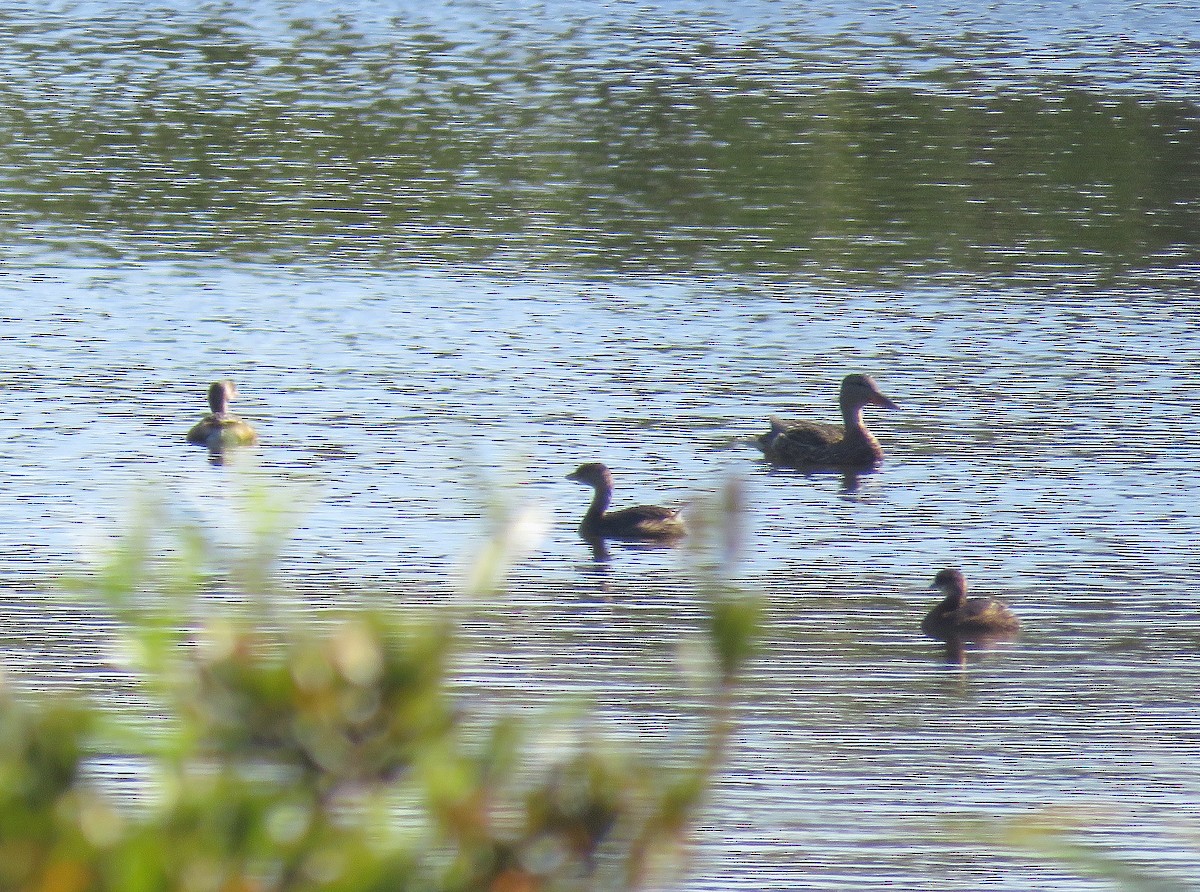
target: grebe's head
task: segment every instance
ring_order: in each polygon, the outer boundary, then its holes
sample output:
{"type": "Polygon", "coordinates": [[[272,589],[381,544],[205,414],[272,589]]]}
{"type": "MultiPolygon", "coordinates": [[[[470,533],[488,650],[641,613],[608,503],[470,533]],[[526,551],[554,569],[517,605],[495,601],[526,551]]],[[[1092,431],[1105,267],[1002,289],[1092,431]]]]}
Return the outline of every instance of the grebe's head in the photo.
{"type": "Polygon", "coordinates": [[[567,475],[567,479],[599,489],[612,487],[612,477],[610,471],[603,463],[597,462],[582,463],[573,473],[567,475]]]}
{"type": "Polygon", "coordinates": [[[966,592],[966,584],[964,574],[957,568],[949,568],[941,571],[936,575],[930,588],[939,590],[947,595],[960,595],[966,592]]]}

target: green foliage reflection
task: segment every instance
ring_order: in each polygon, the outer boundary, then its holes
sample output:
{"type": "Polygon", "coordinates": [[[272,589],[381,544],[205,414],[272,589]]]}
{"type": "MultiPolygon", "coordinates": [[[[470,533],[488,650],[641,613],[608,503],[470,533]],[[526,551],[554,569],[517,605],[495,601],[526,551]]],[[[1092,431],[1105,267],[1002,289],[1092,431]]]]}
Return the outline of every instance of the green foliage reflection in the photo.
{"type": "MultiPolygon", "coordinates": [[[[84,39],[47,50],[38,14],[0,22],[0,59],[18,74],[1,84],[0,157],[10,238],[40,243],[57,232],[67,253],[85,247],[126,256],[222,256],[258,262],[547,266],[582,271],[798,273],[818,268],[830,275],[985,273],[1004,277],[1033,267],[1095,266],[1114,274],[1196,255],[1195,210],[1200,192],[1200,132],[1192,99],[1128,95],[1034,71],[1020,87],[1004,91],[945,71],[941,80],[893,75],[912,61],[903,49],[876,59],[877,47],[820,42],[800,29],[714,53],[728,39],[708,22],[671,22],[669,33],[645,35],[658,52],[627,53],[627,40],[609,45],[585,28],[542,45],[515,20],[479,42],[461,40],[428,22],[395,21],[381,33],[361,33],[346,19],[298,20],[275,32],[249,29],[233,15],[209,7],[169,21],[113,18],[81,24],[84,39]],[[827,55],[845,56],[846,72],[868,66],[871,77],[831,77],[827,55]]],[[[994,46],[962,46],[964,66],[987,66],[994,46]]],[[[941,69],[946,60],[934,46],[925,62],[941,69]]]]}

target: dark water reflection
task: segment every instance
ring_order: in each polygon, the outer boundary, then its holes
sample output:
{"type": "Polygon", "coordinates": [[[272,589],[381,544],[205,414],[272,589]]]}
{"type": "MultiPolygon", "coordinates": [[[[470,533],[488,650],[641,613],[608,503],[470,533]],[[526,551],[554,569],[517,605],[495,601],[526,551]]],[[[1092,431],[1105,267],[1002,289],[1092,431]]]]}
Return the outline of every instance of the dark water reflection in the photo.
{"type": "Polygon", "coordinates": [[[137,716],[144,705],[120,667],[105,616],[53,600],[49,580],[126,511],[131,492],[148,477],[172,492],[182,513],[226,524],[242,466],[213,467],[181,442],[216,377],[238,380],[241,412],[259,429],[258,472],[290,484],[306,509],[294,544],[279,559],[293,611],[320,623],[327,607],[364,600],[444,610],[465,557],[483,532],[487,483],[513,477],[550,518],[548,541],[517,568],[511,595],[467,612],[461,696],[482,708],[538,706],[581,694],[629,736],[684,747],[697,699],[677,672],[702,621],[689,550],[614,546],[603,561],[575,533],[587,499],[562,475],[586,459],[619,469],[622,500],[670,505],[700,500],[733,474],[744,480],[747,508],[742,580],[769,599],[767,639],[748,685],[739,738],[698,835],[694,889],[1110,889],[1108,882],[951,832],[953,817],[1009,817],[1063,804],[1085,808],[1090,841],[1183,878],[1199,874],[1200,722],[1194,704],[1200,637],[1197,487],[1197,238],[1200,207],[1197,12],[1177,4],[870,4],[448,5],[241,3],[209,5],[99,3],[0,4],[0,223],[5,497],[0,498],[0,648],[18,684],[80,687],[137,716]],[[836,383],[849,371],[871,372],[903,408],[871,422],[889,454],[880,472],[857,478],[771,472],[746,444],[772,414],[835,420],[836,383]],[[1016,610],[1025,632],[1005,647],[950,652],[919,633],[932,572],[954,563],[1016,610]]]}
{"type": "Polygon", "coordinates": [[[896,277],[945,274],[1011,277],[1050,265],[1105,279],[1194,263],[1200,183],[1200,137],[1193,85],[1199,76],[1195,11],[1166,5],[1086,5],[1063,15],[1030,4],[874,7],[678,4],[616,10],[507,4],[386,11],[357,4],[338,16],[300,3],[165,7],[152,16],[139,4],[65,4],[59,16],[17,6],[3,22],[3,166],[10,238],[49,240],[126,257],[190,257],[197,251],[246,260],[379,265],[444,263],[598,271],[699,272],[896,277]]]}

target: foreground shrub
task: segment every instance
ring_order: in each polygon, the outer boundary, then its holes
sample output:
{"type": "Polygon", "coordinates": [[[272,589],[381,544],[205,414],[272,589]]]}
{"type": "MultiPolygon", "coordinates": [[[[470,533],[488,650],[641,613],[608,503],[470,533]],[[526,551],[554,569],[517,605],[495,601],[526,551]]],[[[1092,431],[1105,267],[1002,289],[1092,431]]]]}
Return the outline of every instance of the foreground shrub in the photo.
{"type": "MultiPolygon", "coordinates": [[[[348,611],[320,627],[282,618],[272,605],[269,571],[284,531],[281,502],[257,492],[246,542],[225,582],[247,587],[240,608],[216,611],[203,607],[204,595],[222,568],[205,532],[151,502],[123,538],[105,549],[95,568],[72,582],[77,592],[100,596],[119,621],[126,651],[156,714],[139,723],[66,698],[21,703],[6,694],[0,703],[0,890],[262,892],[270,890],[450,890],[501,892],[640,888],[660,884],[681,870],[689,828],[719,764],[727,736],[733,683],[752,648],[758,605],[721,585],[713,585],[709,643],[713,667],[708,718],[691,764],[661,764],[594,731],[586,718],[562,724],[551,745],[508,716],[485,722],[464,714],[448,692],[454,621],[396,612],[348,611]],[[118,754],[137,759],[151,791],[142,797],[101,787],[85,769],[88,761],[118,754]]],[[[508,566],[514,527],[525,521],[501,512],[494,539],[481,551],[488,565],[472,575],[482,587],[495,588],[490,569],[508,566]]]]}

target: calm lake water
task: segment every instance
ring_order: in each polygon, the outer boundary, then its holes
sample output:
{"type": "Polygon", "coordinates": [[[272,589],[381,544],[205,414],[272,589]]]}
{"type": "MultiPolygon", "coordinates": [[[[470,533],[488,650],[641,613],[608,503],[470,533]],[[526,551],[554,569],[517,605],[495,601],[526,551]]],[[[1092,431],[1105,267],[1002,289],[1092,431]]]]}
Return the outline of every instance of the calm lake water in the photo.
{"type": "Polygon", "coordinates": [[[747,681],[735,744],[699,829],[688,889],[1113,889],[1111,881],[962,832],[957,820],[1015,818],[1063,808],[1097,849],[1164,875],[1164,888],[1195,888],[1200,871],[1200,629],[1196,451],[1200,360],[1200,12],[1177,4],[718,4],[345,4],[237,2],[209,5],[1,2],[0,229],[6,491],[0,502],[0,656],[25,687],[73,686],[116,699],[126,680],[111,667],[112,625],[56,598],[52,579],[123,518],[147,481],[191,514],[219,521],[244,468],[214,466],[182,441],[215,377],[238,380],[238,411],[260,430],[255,472],[289,482],[305,507],[279,572],[311,619],[343,601],[443,606],[482,535],[489,492],[507,480],[548,518],[546,540],[514,570],[511,594],[469,609],[460,683],[465,697],[526,707],[585,695],[605,720],[652,745],[686,743],[696,698],[678,674],[679,644],[695,638],[703,610],[688,550],[620,548],[599,562],[574,533],[589,493],[562,478],[582,460],[605,460],[616,472],[618,503],[700,504],[731,476],[744,482],[748,508],[739,581],[768,599],[767,639],[747,681]],[[848,487],[840,476],[772,472],[747,444],[770,414],[836,420],[836,384],[847,371],[869,372],[902,409],[868,416],[888,455],[884,468],[848,487]],[[955,659],[918,632],[934,572],[951,564],[1018,611],[1026,630],[1017,643],[955,659]]]}

